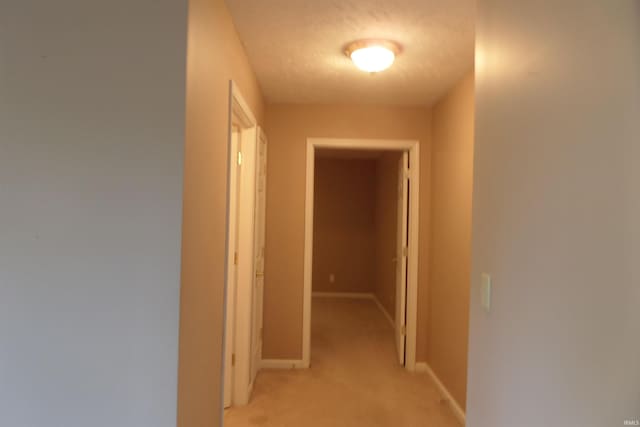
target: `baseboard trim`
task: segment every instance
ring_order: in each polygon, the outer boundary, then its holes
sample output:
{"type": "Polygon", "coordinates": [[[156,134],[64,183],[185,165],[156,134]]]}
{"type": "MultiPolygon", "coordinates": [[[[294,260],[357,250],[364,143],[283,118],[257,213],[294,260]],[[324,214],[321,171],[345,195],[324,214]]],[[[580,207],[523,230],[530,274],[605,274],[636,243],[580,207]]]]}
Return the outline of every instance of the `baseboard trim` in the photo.
{"type": "Polygon", "coordinates": [[[464,426],[466,423],[466,415],[461,407],[428,364],[425,362],[416,362],[416,372],[421,373],[425,373],[432,379],[443,399],[451,408],[456,419],[464,426]]]}
{"type": "Polygon", "coordinates": [[[304,369],[309,367],[304,364],[303,360],[287,359],[263,359],[260,365],[262,369],[304,369]]]}
{"type": "Polygon", "coordinates": [[[339,298],[360,299],[374,299],[375,297],[373,293],[348,292],[313,292],[311,297],[320,298],[339,298]]]}
{"type": "Polygon", "coordinates": [[[393,329],[395,329],[395,322],[391,315],[389,313],[384,307],[376,295],[373,295],[373,300],[389,322],[393,329]]]}

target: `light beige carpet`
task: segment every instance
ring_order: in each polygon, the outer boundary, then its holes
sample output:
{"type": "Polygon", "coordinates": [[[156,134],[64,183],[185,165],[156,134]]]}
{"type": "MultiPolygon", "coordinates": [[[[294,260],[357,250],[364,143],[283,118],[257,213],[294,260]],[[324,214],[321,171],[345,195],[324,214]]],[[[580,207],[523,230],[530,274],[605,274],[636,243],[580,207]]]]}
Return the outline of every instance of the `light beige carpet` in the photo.
{"type": "Polygon", "coordinates": [[[392,326],[372,300],[325,298],[313,298],[312,309],[311,368],[307,370],[263,370],[258,374],[249,406],[231,408],[225,411],[224,427],[353,427],[460,427],[446,403],[441,403],[436,388],[426,374],[412,374],[403,369],[397,360],[392,326]]]}

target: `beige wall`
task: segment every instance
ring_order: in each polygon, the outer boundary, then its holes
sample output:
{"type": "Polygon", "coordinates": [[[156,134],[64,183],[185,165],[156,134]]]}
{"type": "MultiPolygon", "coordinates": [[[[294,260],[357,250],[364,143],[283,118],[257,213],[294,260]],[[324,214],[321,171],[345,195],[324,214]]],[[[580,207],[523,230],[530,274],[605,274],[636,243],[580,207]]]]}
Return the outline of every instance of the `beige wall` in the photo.
{"type": "MultiPolygon", "coordinates": [[[[265,287],[264,358],[300,359],[302,350],[303,275],[305,174],[306,137],[385,138],[418,139],[421,143],[421,158],[422,172],[420,178],[421,197],[420,204],[421,215],[419,273],[419,307],[427,307],[426,285],[428,277],[429,157],[430,129],[430,113],[426,108],[373,107],[287,105],[269,105],[266,110],[266,132],[269,138],[269,165],[268,170],[265,287]]],[[[419,310],[418,360],[426,360],[426,310],[419,310]]]]}
{"type": "Polygon", "coordinates": [[[317,157],[315,165],[313,268],[312,291],[317,292],[361,292],[372,293],[374,289],[374,279],[376,226],[375,217],[376,195],[376,161],[372,159],[342,159],[317,157]],[[329,274],[334,274],[335,281],[330,283],[329,274]]]}
{"type": "Polygon", "coordinates": [[[518,0],[479,0],[477,46],[479,57],[476,84],[476,131],[474,175],[473,232],[467,421],[469,427],[523,426],[617,426],[640,417],[640,195],[640,19],[640,1],[569,0],[561,2],[518,0]],[[480,306],[480,273],[493,275],[492,310],[486,314],[480,306]]]}
{"type": "Polygon", "coordinates": [[[236,81],[243,95],[260,122],[264,113],[259,89],[223,0],[190,0],[187,69],[187,101],[183,220],[180,336],[178,398],[178,427],[219,426],[221,419],[221,379],[223,320],[223,305],[227,176],[228,89],[229,79],[236,81]]]}
{"type": "Polygon", "coordinates": [[[396,275],[396,264],[393,260],[397,258],[397,211],[399,191],[398,192],[399,162],[401,157],[399,153],[388,152],[383,154],[377,161],[376,166],[377,177],[375,215],[376,236],[375,273],[375,295],[389,314],[395,319],[396,275]]]}
{"type": "Polygon", "coordinates": [[[428,338],[429,342],[428,363],[456,400],[464,409],[466,397],[468,322],[471,240],[471,211],[473,175],[474,107],[474,73],[470,73],[453,88],[432,108],[431,205],[431,228],[429,270],[429,319],[428,338]]]}

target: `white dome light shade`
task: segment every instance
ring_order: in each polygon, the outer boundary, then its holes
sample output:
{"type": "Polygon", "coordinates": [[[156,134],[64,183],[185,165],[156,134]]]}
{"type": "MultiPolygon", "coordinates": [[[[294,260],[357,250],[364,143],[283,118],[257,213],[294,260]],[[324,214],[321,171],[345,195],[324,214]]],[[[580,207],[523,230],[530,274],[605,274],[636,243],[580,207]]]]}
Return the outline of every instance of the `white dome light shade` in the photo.
{"type": "Polygon", "coordinates": [[[365,72],[374,73],[382,71],[388,68],[394,63],[396,54],[399,52],[399,47],[394,43],[386,41],[359,41],[353,43],[346,48],[346,53],[352,60],[356,67],[365,72]]]}
{"type": "Polygon", "coordinates": [[[395,60],[395,54],[390,50],[381,46],[372,46],[359,49],[351,53],[351,59],[358,68],[366,72],[380,72],[390,67],[395,60]]]}

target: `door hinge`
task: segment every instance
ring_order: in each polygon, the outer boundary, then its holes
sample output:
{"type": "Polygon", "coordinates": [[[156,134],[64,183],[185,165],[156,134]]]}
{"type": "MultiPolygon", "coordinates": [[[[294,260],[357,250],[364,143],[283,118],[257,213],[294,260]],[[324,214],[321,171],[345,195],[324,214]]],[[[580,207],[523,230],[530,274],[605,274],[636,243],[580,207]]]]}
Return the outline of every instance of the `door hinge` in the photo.
{"type": "Polygon", "coordinates": [[[402,336],[406,335],[406,325],[402,325],[401,330],[401,335],[404,335],[402,336]]]}
{"type": "Polygon", "coordinates": [[[407,246],[403,247],[402,251],[402,255],[406,257],[407,255],[408,257],[408,254],[409,250],[407,246]]]}
{"type": "Polygon", "coordinates": [[[234,265],[237,265],[238,263],[238,252],[234,252],[234,265]]]}
{"type": "Polygon", "coordinates": [[[231,361],[232,366],[235,366],[235,354],[232,354],[231,361]]]}

